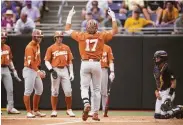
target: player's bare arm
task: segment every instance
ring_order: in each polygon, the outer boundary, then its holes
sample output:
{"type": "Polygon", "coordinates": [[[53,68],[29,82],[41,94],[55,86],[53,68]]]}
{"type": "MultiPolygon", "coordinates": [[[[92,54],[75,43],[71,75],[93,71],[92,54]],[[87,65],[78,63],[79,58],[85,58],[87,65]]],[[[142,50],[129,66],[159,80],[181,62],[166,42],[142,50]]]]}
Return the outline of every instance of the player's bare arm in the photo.
{"type": "Polygon", "coordinates": [[[171,81],[171,88],[174,88],[175,90],[176,86],[176,79],[175,79],[171,81]]]}

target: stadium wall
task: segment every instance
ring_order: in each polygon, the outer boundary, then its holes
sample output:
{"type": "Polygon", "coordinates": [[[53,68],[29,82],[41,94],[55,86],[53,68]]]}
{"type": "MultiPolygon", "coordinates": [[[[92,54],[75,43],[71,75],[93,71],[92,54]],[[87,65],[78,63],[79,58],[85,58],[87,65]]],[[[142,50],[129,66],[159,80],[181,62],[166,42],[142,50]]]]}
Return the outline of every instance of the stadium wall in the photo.
{"type": "MultiPolygon", "coordinates": [[[[110,109],[154,109],[155,101],[154,91],[156,87],[152,72],[153,68],[153,55],[156,50],[164,50],[168,52],[169,58],[168,62],[175,75],[177,79],[177,86],[176,93],[175,104],[183,104],[183,40],[183,36],[115,36],[112,41],[108,43],[112,48],[115,59],[115,73],[116,77],[112,86],[111,94],[110,109]]],[[[81,61],[78,48],[78,44],[74,40],[69,37],[64,37],[64,43],[70,46],[72,52],[74,57],[73,64],[74,62],[74,67],[75,79],[72,83],[73,97],[73,109],[79,109],[83,108],[83,106],[80,94],[80,63],[81,61]]],[[[19,75],[22,79],[22,72],[24,60],[24,49],[31,39],[31,36],[10,36],[7,43],[11,48],[13,53],[13,57],[14,64],[17,70],[19,75]]],[[[51,104],[50,100],[51,90],[50,76],[48,71],[46,68],[43,60],[47,49],[53,42],[53,37],[45,36],[41,44],[41,51],[42,61],[41,65],[42,69],[47,71],[47,77],[43,81],[44,90],[41,98],[40,105],[40,109],[51,109],[51,104]]],[[[21,109],[25,109],[23,101],[24,83],[19,83],[13,78],[14,84],[14,99],[15,107],[21,109]]],[[[62,88],[60,88],[60,92],[58,104],[58,109],[66,109],[65,101],[62,88]]],[[[6,107],[6,92],[2,83],[1,90],[1,101],[2,107],[6,107]]]]}

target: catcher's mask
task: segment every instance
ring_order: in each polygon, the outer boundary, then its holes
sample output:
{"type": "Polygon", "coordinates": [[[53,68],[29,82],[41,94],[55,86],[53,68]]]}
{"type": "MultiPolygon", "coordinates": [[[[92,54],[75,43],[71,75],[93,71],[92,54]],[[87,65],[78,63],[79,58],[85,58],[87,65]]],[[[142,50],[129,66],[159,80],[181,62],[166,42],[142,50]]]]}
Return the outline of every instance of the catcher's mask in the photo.
{"type": "Polygon", "coordinates": [[[54,41],[58,41],[59,39],[59,42],[62,42],[64,35],[65,34],[61,31],[55,31],[54,36],[54,41]]]}
{"type": "Polygon", "coordinates": [[[153,58],[154,62],[156,65],[160,65],[161,63],[165,63],[168,59],[168,55],[166,51],[162,50],[157,50],[159,51],[156,51],[153,58]]]}
{"type": "Polygon", "coordinates": [[[95,34],[97,32],[98,28],[98,24],[96,20],[92,19],[88,21],[87,22],[86,27],[86,31],[90,34],[95,34]]]}
{"type": "Polygon", "coordinates": [[[6,42],[7,38],[7,33],[4,31],[2,31],[1,34],[1,43],[4,44],[6,42]]]}
{"type": "Polygon", "coordinates": [[[37,42],[40,43],[42,41],[43,35],[42,31],[38,29],[34,29],[32,33],[32,39],[37,42]]]}

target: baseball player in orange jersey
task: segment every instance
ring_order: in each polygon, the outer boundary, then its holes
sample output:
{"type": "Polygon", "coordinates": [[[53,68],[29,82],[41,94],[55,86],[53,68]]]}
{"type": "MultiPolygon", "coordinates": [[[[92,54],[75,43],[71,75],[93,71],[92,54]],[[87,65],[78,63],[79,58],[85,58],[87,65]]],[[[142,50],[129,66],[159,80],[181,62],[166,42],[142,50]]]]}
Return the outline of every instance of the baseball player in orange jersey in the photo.
{"type": "Polygon", "coordinates": [[[40,112],[38,108],[40,100],[40,97],[43,91],[43,87],[42,78],[45,78],[45,72],[41,71],[38,67],[39,67],[41,62],[40,51],[40,46],[39,44],[41,43],[43,36],[42,31],[37,29],[35,29],[32,33],[32,41],[27,45],[25,49],[24,62],[23,77],[25,82],[24,101],[25,106],[27,111],[27,118],[33,118],[36,116],[43,117],[47,115],[45,114],[40,112]],[[30,100],[30,96],[32,93],[34,88],[35,92],[33,98],[33,110],[34,112],[31,111],[30,100]]]}
{"type": "Polygon", "coordinates": [[[21,80],[18,76],[17,71],[15,69],[12,59],[12,54],[11,50],[9,46],[5,44],[7,37],[7,33],[3,31],[1,33],[1,79],[4,84],[5,90],[6,88],[7,96],[7,102],[8,102],[7,106],[7,110],[8,114],[20,114],[20,112],[16,109],[14,107],[13,90],[13,83],[9,68],[13,71],[13,74],[15,78],[19,81],[21,81],[21,80]]]}
{"type": "MultiPolygon", "coordinates": [[[[102,58],[100,62],[101,62],[102,72],[101,90],[102,105],[103,115],[104,117],[108,117],[107,112],[105,110],[108,94],[107,95],[108,82],[108,77],[110,80],[111,82],[112,83],[115,77],[114,70],[114,65],[113,61],[114,59],[111,47],[105,44],[103,50],[102,58]],[[110,69],[110,73],[109,78],[108,76],[108,68],[110,69]]],[[[93,85],[91,80],[90,84],[91,96],[91,112],[90,110],[89,116],[93,116],[94,107],[93,98],[94,93],[93,90],[93,85]]]]}
{"type": "Polygon", "coordinates": [[[81,63],[80,75],[81,79],[80,83],[81,87],[81,97],[83,101],[84,105],[84,108],[82,116],[83,121],[86,121],[88,117],[88,114],[91,109],[91,107],[89,101],[89,93],[88,95],[90,81],[92,80],[94,95],[93,94],[94,106],[94,114],[92,118],[94,120],[95,120],[99,121],[98,112],[100,107],[101,91],[102,70],[101,66],[100,61],[101,60],[103,51],[104,43],[107,42],[112,39],[113,35],[117,34],[118,33],[118,29],[116,21],[114,12],[109,8],[108,13],[112,18],[112,30],[106,31],[98,32],[98,25],[96,21],[92,19],[87,22],[86,31],[87,32],[83,32],[75,31],[71,30],[71,21],[72,17],[75,13],[74,6],[73,7],[69,12],[66,23],[65,32],[70,35],[71,35],[72,38],[78,42],[79,46],[80,55],[82,60],[81,63]]]}
{"type": "Polygon", "coordinates": [[[72,82],[74,79],[73,66],[72,62],[73,56],[69,47],[69,46],[66,45],[62,43],[63,37],[63,32],[59,31],[56,31],[54,35],[54,39],[55,43],[48,48],[45,57],[45,64],[51,74],[51,97],[52,110],[51,117],[57,117],[57,113],[56,108],[58,100],[58,97],[60,84],[61,82],[62,86],[65,95],[65,99],[67,107],[67,109],[66,113],[71,117],[75,117],[75,115],[72,111],[71,107],[72,105],[72,91],[70,79],[72,82]],[[69,68],[69,73],[67,67],[67,65],[69,68]]]}

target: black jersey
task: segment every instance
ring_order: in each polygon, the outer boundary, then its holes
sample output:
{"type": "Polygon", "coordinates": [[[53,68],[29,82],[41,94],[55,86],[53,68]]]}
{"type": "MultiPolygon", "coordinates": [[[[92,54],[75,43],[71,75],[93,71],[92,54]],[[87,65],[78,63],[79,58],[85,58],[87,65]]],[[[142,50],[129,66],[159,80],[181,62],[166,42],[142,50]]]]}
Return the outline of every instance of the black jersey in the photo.
{"type": "Polygon", "coordinates": [[[165,90],[171,87],[171,81],[175,79],[175,77],[171,70],[169,69],[167,64],[165,64],[165,66],[161,69],[159,69],[156,65],[154,68],[154,76],[156,81],[157,87],[157,89],[161,91],[164,90],[165,90]]]}

